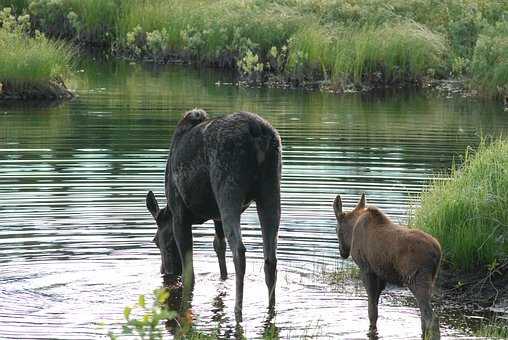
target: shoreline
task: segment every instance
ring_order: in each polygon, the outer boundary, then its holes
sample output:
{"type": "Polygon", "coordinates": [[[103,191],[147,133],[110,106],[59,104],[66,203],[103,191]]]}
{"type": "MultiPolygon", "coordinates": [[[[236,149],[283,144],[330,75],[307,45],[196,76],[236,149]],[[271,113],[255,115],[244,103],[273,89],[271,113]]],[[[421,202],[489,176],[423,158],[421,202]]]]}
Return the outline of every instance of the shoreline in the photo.
{"type": "Polygon", "coordinates": [[[0,82],[0,102],[6,102],[30,100],[38,100],[42,101],[53,100],[68,100],[74,98],[75,94],[68,88],[66,86],[64,82],[60,80],[52,80],[45,84],[31,84],[20,86],[12,86],[5,82],[4,83],[0,82]]]}

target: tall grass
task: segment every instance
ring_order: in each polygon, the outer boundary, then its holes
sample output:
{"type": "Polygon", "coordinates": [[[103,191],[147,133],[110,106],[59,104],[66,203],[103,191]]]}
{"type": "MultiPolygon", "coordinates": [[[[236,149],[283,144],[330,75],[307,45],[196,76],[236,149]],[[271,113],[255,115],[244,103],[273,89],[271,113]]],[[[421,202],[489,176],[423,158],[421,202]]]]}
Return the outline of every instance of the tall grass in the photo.
{"type": "Polygon", "coordinates": [[[501,96],[508,97],[508,21],[499,23],[494,27],[489,27],[480,35],[475,47],[472,62],[471,68],[473,79],[477,87],[485,94],[492,97],[501,96]]]}
{"type": "Polygon", "coordinates": [[[366,27],[356,30],[346,30],[340,33],[334,52],[335,59],[332,66],[332,74],[334,79],[350,79],[356,82],[360,82],[366,78],[371,77],[378,73],[384,82],[411,81],[417,80],[426,75],[445,68],[444,57],[446,47],[443,37],[418,24],[410,23],[399,23],[391,25],[384,25],[380,27],[366,27]]]}
{"type": "Polygon", "coordinates": [[[0,72],[0,82],[14,84],[18,86],[23,86],[23,84],[42,84],[56,78],[61,78],[67,75],[71,64],[72,53],[64,42],[50,41],[43,37],[33,38],[14,36],[0,30],[0,72]]]}
{"type": "Polygon", "coordinates": [[[476,336],[489,339],[508,339],[508,323],[501,321],[495,321],[487,324],[482,324],[480,328],[474,332],[476,336]]]}
{"type": "Polygon", "coordinates": [[[90,45],[98,45],[122,55],[134,58],[145,58],[163,62],[176,58],[231,68],[238,68],[241,74],[248,76],[247,72],[263,73],[259,80],[271,74],[299,80],[331,80],[337,83],[379,82],[384,83],[414,82],[427,77],[436,78],[467,75],[472,79],[472,86],[487,95],[506,95],[506,34],[504,29],[508,15],[508,2],[503,0],[455,0],[439,1],[417,0],[298,0],[94,0],[0,0],[0,3],[16,3],[16,7],[27,6],[35,27],[53,36],[66,38],[90,45]]]}
{"type": "Polygon", "coordinates": [[[465,160],[460,169],[453,169],[449,180],[435,180],[427,190],[421,194],[421,206],[416,212],[411,224],[432,234],[441,242],[447,263],[454,268],[469,271],[487,267],[493,268],[498,264],[508,260],[508,141],[497,140],[489,145],[483,141],[474,153],[466,152],[465,160]]]}
{"type": "Polygon", "coordinates": [[[62,82],[60,81],[67,76],[71,66],[72,57],[72,53],[68,45],[62,42],[49,40],[41,34],[31,37],[24,33],[27,17],[15,18],[8,8],[0,12],[0,82],[2,85],[3,93],[7,91],[13,93],[26,91],[27,89],[37,87],[40,91],[47,87],[54,81],[62,82]]]}

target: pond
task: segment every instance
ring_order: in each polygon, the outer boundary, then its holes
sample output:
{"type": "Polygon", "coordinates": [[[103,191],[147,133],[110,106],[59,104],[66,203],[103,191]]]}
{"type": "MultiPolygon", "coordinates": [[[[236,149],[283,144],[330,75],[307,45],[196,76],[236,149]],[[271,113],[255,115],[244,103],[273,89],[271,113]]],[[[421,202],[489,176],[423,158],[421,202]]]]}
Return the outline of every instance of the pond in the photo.
{"type": "MultiPolygon", "coordinates": [[[[366,338],[368,327],[366,294],[358,280],[347,278],[339,284],[331,284],[324,273],[354,268],[352,261],[339,259],[332,202],[338,192],[342,195],[346,209],[353,206],[362,192],[366,192],[368,201],[384,209],[395,221],[405,222],[418,194],[432,176],[444,171],[457,161],[468,145],[477,145],[481,134],[507,132],[508,122],[501,106],[464,99],[452,99],[421,93],[395,91],[375,96],[349,95],[339,96],[325,93],[261,88],[240,88],[231,85],[232,77],[228,74],[182,66],[159,67],[121,62],[84,62],[72,85],[79,95],[75,100],[58,105],[35,106],[29,103],[0,107],[0,338],[57,339],[96,338],[121,325],[123,307],[136,301],[138,294],[147,294],[161,286],[159,253],[152,241],[156,226],[145,207],[145,194],[151,189],[162,200],[165,160],[171,135],[182,112],[195,107],[205,108],[213,116],[239,110],[258,112],[280,131],[283,142],[282,218],[279,236],[276,316],[272,321],[267,319],[267,291],[264,283],[261,236],[254,205],[242,215],[242,232],[247,251],[243,333],[248,339],[261,337],[266,327],[277,330],[281,338],[366,338]]],[[[194,226],[196,284],[193,308],[197,330],[219,333],[224,339],[234,335],[234,266],[228,253],[229,280],[221,281],[213,245],[213,223],[194,226]]],[[[378,326],[380,337],[387,339],[420,337],[420,318],[414,300],[407,290],[390,287],[381,297],[378,326]]],[[[464,315],[443,311],[441,315],[443,336],[465,337],[468,333],[464,315]]]]}

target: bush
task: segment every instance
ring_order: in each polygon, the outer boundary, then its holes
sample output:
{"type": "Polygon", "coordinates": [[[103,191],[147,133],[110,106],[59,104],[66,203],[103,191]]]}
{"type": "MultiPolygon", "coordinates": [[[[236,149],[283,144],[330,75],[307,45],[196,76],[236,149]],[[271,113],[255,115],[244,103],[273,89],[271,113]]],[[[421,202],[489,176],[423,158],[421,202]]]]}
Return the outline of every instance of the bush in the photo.
{"type": "Polygon", "coordinates": [[[134,0],[127,0],[123,1],[117,0],[32,0],[28,8],[28,13],[31,15],[34,26],[52,37],[71,39],[90,45],[105,46],[110,46],[115,40],[117,36],[118,24],[119,18],[124,14],[125,8],[131,8],[134,0]]]}
{"type": "Polygon", "coordinates": [[[467,152],[461,169],[453,169],[449,178],[445,180],[434,180],[431,185],[421,196],[421,206],[416,212],[411,224],[428,232],[433,235],[440,241],[444,251],[446,263],[453,268],[470,271],[486,267],[494,268],[508,259],[508,142],[499,140],[488,145],[483,141],[475,153],[467,152]]]}

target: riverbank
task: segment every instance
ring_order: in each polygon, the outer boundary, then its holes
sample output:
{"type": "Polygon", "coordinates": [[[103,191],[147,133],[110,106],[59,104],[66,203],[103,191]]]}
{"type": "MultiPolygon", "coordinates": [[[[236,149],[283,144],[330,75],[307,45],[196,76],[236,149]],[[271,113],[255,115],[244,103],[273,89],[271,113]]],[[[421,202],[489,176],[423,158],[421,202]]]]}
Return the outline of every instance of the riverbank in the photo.
{"type": "Polygon", "coordinates": [[[506,305],[508,301],[508,213],[506,209],[508,198],[508,141],[498,140],[488,142],[484,140],[477,149],[467,149],[461,166],[453,165],[449,176],[434,180],[425,192],[421,193],[421,207],[416,210],[410,224],[435,236],[441,243],[444,254],[438,284],[441,288],[443,298],[452,303],[460,304],[474,310],[485,309],[496,311],[496,306],[506,305]]]}
{"type": "Polygon", "coordinates": [[[99,0],[25,1],[16,1],[17,11],[30,14],[32,26],[55,38],[71,40],[78,44],[98,47],[119,57],[165,63],[177,60],[236,70],[244,81],[252,83],[280,83],[295,86],[324,81],[336,92],[347,92],[352,89],[369,89],[410,84],[420,86],[434,79],[464,78],[466,86],[480,96],[502,99],[508,95],[508,25],[504,19],[508,14],[508,4],[502,1],[452,0],[437,3],[424,1],[392,1],[388,7],[384,1],[351,0],[257,1],[223,0],[211,3],[197,0],[187,1],[172,0],[132,1],[99,0]]]}
{"type": "Polygon", "coordinates": [[[0,12],[0,100],[45,100],[69,98],[73,96],[72,92],[65,87],[64,79],[69,73],[72,62],[72,51],[66,43],[47,39],[43,34],[36,32],[31,34],[30,29],[29,15],[15,17],[8,7],[0,12]]]}

